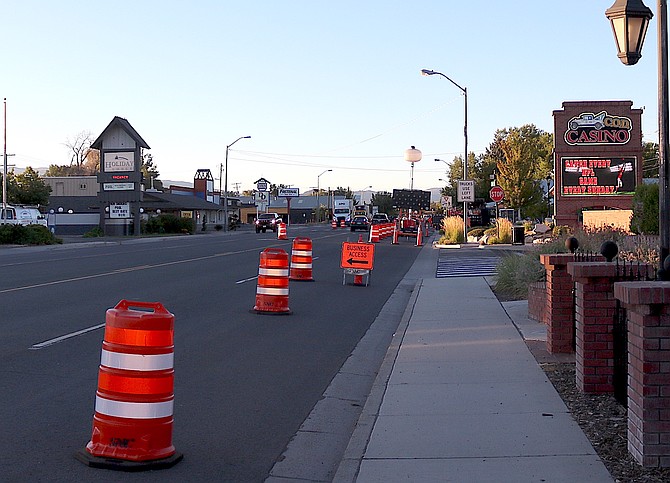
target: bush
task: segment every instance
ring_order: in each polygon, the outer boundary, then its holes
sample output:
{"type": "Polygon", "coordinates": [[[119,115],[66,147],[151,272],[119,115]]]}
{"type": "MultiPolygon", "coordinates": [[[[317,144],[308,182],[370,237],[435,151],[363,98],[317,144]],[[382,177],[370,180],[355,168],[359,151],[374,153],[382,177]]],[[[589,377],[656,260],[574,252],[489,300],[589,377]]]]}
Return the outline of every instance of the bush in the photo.
{"type": "Polygon", "coordinates": [[[215,230],[217,231],[221,231],[223,229],[223,225],[219,224],[216,224],[215,226],[215,230]]]}
{"type": "Polygon", "coordinates": [[[102,237],[105,235],[104,234],[103,230],[99,227],[95,227],[83,235],[84,238],[89,238],[102,237]]]}
{"type": "Polygon", "coordinates": [[[19,225],[0,225],[0,244],[36,245],[43,245],[58,244],[63,243],[61,239],[55,237],[48,228],[42,225],[29,225],[25,226],[19,225]]]}
{"type": "Polygon", "coordinates": [[[484,232],[489,235],[487,242],[489,244],[510,244],[512,240],[512,223],[508,219],[504,218],[497,218],[497,226],[489,229],[484,232]]]}
{"type": "Polygon", "coordinates": [[[145,232],[148,234],[175,234],[177,233],[192,234],[194,229],[194,225],[192,219],[188,218],[180,218],[170,214],[162,214],[148,220],[145,226],[145,232]]]}
{"type": "Polygon", "coordinates": [[[638,186],[633,197],[633,215],[631,219],[631,230],[639,234],[659,234],[659,188],[658,184],[646,185],[643,184],[638,186]]]}
{"type": "Polygon", "coordinates": [[[474,237],[475,238],[479,238],[485,234],[485,229],[480,227],[476,228],[474,228],[468,231],[468,236],[474,237]]]}
{"type": "Polygon", "coordinates": [[[463,219],[459,217],[455,217],[445,217],[442,222],[442,227],[445,234],[439,239],[438,243],[443,244],[452,244],[463,243],[464,239],[463,224],[463,219]]]}

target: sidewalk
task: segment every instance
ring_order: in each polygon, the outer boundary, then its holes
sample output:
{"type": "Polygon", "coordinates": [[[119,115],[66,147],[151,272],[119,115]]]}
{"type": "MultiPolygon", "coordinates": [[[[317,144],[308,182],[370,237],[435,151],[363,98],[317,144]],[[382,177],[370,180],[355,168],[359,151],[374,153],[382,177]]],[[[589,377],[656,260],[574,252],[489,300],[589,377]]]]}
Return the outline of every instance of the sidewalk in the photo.
{"type": "MultiPolygon", "coordinates": [[[[542,338],[532,323],[518,329],[483,277],[437,279],[426,269],[432,264],[423,262],[424,272],[406,324],[398,328],[398,334],[404,333],[398,349],[389,351],[334,481],[359,483],[408,481],[415,482],[612,482],[610,475],[524,342],[521,333],[528,332],[528,338],[542,338]]],[[[522,305],[511,303],[509,313],[523,319],[522,305]]],[[[420,258],[431,257],[426,246],[420,258]]]]}

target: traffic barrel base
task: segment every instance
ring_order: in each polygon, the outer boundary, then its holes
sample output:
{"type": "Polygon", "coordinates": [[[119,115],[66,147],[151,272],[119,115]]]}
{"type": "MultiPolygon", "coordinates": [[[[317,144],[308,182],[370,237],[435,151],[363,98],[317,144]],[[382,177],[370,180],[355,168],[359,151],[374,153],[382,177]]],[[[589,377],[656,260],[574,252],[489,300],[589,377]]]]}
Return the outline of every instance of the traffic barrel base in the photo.
{"type": "Polygon", "coordinates": [[[75,454],[76,458],[89,466],[127,471],[138,471],[171,467],[184,457],[172,445],[174,371],[173,366],[174,316],[159,303],[122,300],[106,313],[106,323],[99,369],[92,437],[85,449],[75,454]]]}
{"type": "Polygon", "coordinates": [[[259,271],[255,305],[252,310],[252,313],[272,315],[287,315],[292,313],[288,306],[289,294],[289,267],[288,254],[283,250],[276,248],[267,248],[261,252],[260,256],[259,271]]]}
{"type": "Polygon", "coordinates": [[[314,281],[312,269],[312,264],[313,260],[312,255],[312,239],[305,237],[296,237],[293,241],[292,247],[290,269],[290,280],[299,281],[314,281]]]}
{"type": "Polygon", "coordinates": [[[76,459],[90,467],[95,468],[129,472],[134,472],[166,469],[170,468],[180,462],[183,458],[183,454],[176,452],[171,456],[166,458],[148,461],[131,461],[100,457],[96,457],[92,455],[85,450],[80,450],[74,454],[76,459]]]}

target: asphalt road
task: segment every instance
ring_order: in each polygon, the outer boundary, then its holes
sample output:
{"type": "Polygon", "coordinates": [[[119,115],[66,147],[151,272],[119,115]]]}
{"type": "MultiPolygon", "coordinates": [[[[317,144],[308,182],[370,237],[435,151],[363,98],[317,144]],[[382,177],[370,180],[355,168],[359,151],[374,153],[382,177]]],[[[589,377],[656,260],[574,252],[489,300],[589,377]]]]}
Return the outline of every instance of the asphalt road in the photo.
{"type": "Polygon", "coordinates": [[[388,238],[375,246],[375,266],[369,287],[343,285],[339,261],[342,241],[358,241],[358,233],[321,227],[289,227],[289,237],[306,236],[313,240],[314,282],[290,282],[289,306],[293,313],[285,317],[253,314],[260,250],[272,246],[291,251],[291,240],[281,242],[271,233],[240,232],[183,237],[126,240],[120,243],[67,244],[59,247],[0,248],[0,481],[263,481],[379,312],[413,262],[419,250],[407,241],[393,247],[388,238]],[[90,439],[105,312],[122,299],[160,302],[175,315],[175,417],[173,443],[185,459],[171,469],[130,474],[91,468],[74,459],[73,454],[82,449],[90,439]]]}

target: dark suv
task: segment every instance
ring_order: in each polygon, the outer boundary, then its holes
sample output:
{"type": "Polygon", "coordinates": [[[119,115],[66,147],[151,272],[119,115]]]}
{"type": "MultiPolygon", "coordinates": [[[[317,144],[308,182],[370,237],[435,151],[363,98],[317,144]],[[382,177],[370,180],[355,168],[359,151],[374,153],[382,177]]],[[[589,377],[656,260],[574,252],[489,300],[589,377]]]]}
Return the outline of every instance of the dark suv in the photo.
{"type": "Polygon", "coordinates": [[[277,232],[278,227],[282,220],[280,216],[276,213],[264,213],[259,215],[255,222],[255,227],[256,233],[262,232],[265,233],[267,229],[271,229],[273,232],[277,232]]]}

